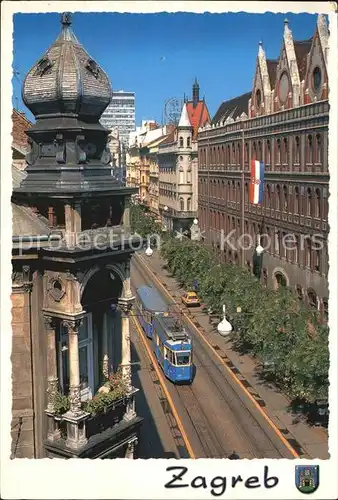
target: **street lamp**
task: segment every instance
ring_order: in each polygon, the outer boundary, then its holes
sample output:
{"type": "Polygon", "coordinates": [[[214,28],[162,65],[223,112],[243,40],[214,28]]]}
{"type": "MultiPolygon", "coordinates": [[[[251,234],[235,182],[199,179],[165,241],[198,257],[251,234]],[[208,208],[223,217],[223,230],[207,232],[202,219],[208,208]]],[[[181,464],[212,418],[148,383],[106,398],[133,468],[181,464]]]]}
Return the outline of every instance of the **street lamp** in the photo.
{"type": "Polygon", "coordinates": [[[193,224],[196,225],[198,224],[198,220],[196,217],[193,221],[193,224]]]}
{"type": "Polygon", "coordinates": [[[228,335],[232,332],[232,325],[227,321],[225,311],[225,305],[223,305],[223,320],[218,324],[217,329],[220,335],[224,336],[224,337],[228,335]]]}
{"type": "Polygon", "coordinates": [[[150,246],[150,243],[148,243],[148,246],[145,252],[145,254],[149,257],[151,257],[153,253],[153,251],[150,246]]]}

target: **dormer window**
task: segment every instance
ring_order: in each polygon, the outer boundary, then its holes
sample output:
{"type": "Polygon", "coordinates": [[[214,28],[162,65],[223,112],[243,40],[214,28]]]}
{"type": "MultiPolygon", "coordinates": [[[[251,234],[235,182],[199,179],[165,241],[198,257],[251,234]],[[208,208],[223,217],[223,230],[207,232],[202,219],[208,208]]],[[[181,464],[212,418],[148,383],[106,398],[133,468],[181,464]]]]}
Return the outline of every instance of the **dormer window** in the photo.
{"type": "Polygon", "coordinates": [[[99,72],[100,71],[98,66],[94,60],[92,59],[88,59],[86,66],[87,69],[93,74],[95,78],[98,78],[99,72]]]}
{"type": "Polygon", "coordinates": [[[35,73],[35,75],[43,76],[46,72],[46,71],[50,69],[53,65],[52,61],[47,57],[44,57],[38,62],[37,67],[35,73]]]}

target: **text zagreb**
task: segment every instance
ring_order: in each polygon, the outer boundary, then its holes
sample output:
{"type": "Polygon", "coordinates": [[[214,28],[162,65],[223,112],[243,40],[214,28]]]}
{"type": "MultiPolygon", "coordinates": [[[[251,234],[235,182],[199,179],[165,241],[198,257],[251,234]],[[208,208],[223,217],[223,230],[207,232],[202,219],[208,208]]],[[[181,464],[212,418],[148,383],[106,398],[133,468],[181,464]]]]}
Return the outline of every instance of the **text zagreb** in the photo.
{"type": "Polygon", "coordinates": [[[243,484],[245,488],[251,489],[263,487],[269,489],[273,488],[278,485],[279,479],[275,476],[269,476],[268,466],[264,466],[264,470],[263,477],[253,476],[246,478],[244,478],[240,475],[228,477],[224,476],[216,476],[212,478],[208,478],[202,474],[189,479],[188,469],[187,467],[179,466],[166,467],[166,472],[171,472],[171,477],[165,485],[165,488],[187,488],[185,487],[210,489],[210,493],[214,496],[220,496],[225,492],[227,488],[234,488],[239,484],[243,484]]]}

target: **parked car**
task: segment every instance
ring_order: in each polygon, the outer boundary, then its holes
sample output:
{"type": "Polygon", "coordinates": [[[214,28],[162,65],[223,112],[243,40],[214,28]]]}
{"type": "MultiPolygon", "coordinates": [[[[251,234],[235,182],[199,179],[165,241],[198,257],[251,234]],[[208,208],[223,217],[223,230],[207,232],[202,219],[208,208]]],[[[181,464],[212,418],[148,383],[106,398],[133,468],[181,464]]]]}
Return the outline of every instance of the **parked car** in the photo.
{"type": "Polygon", "coordinates": [[[192,306],[200,306],[200,301],[196,293],[194,292],[189,292],[191,291],[187,292],[182,296],[182,301],[187,307],[192,306]]]}

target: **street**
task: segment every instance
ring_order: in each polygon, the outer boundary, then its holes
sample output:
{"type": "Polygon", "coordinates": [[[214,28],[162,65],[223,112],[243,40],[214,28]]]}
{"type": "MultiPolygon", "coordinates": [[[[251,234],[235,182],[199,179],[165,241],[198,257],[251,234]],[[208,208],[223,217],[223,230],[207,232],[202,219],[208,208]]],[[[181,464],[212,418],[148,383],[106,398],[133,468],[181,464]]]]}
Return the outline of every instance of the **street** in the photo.
{"type": "MultiPolygon", "coordinates": [[[[177,386],[162,377],[180,421],[186,443],[192,447],[194,458],[220,458],[230,456],[234,451],[241,458],[293,458],[310,456],[286,429],[280,430],[259,406],[251,395],[255,391],[243,391],[239,383],[231,376],[217,353],[221,348],[211,349],[202,339],[190,318],[181,314],[182,322],[193,338],[194,352],[193,356],[196,372],[192,386],[177,386]]],[[[178,451],[172,436],[173,429],[177,434],[177,426],[172,425],[173,417],[170,411],[166,413],[163,409],[168,407],[168,402],[164,405],[159,403],[159,382],[158,377],[153,378],[154,367],[145,351],[144,342],[148,344],[148,351],[152,351],[151,341],[145,338],[134,313],[133,321],[132,338],[135,353],[141,360],[141,368],[135,371],[134,375],[140,379],[142,388],[145,392],[143,399],[146,404],[138,403],[140,415],[147,419],[141,435],[147,436],[147,443],[141,444],[141,457],[166,457],[170,454],[182,456],[183,447],[178,451]],[[152,416],[146,413],[149,409],[152,416]]],[[[143,256],[139,254],[132,259],[131,273],[133,290],[143,284],[154,286],[168,304],[174,304],[169,298],[169,293],[165,294],[160,282],[149,270],[150,261],[144,262],[143,256]]],[[[160,395],[163,398],[163,389],[160,395]]]]}

